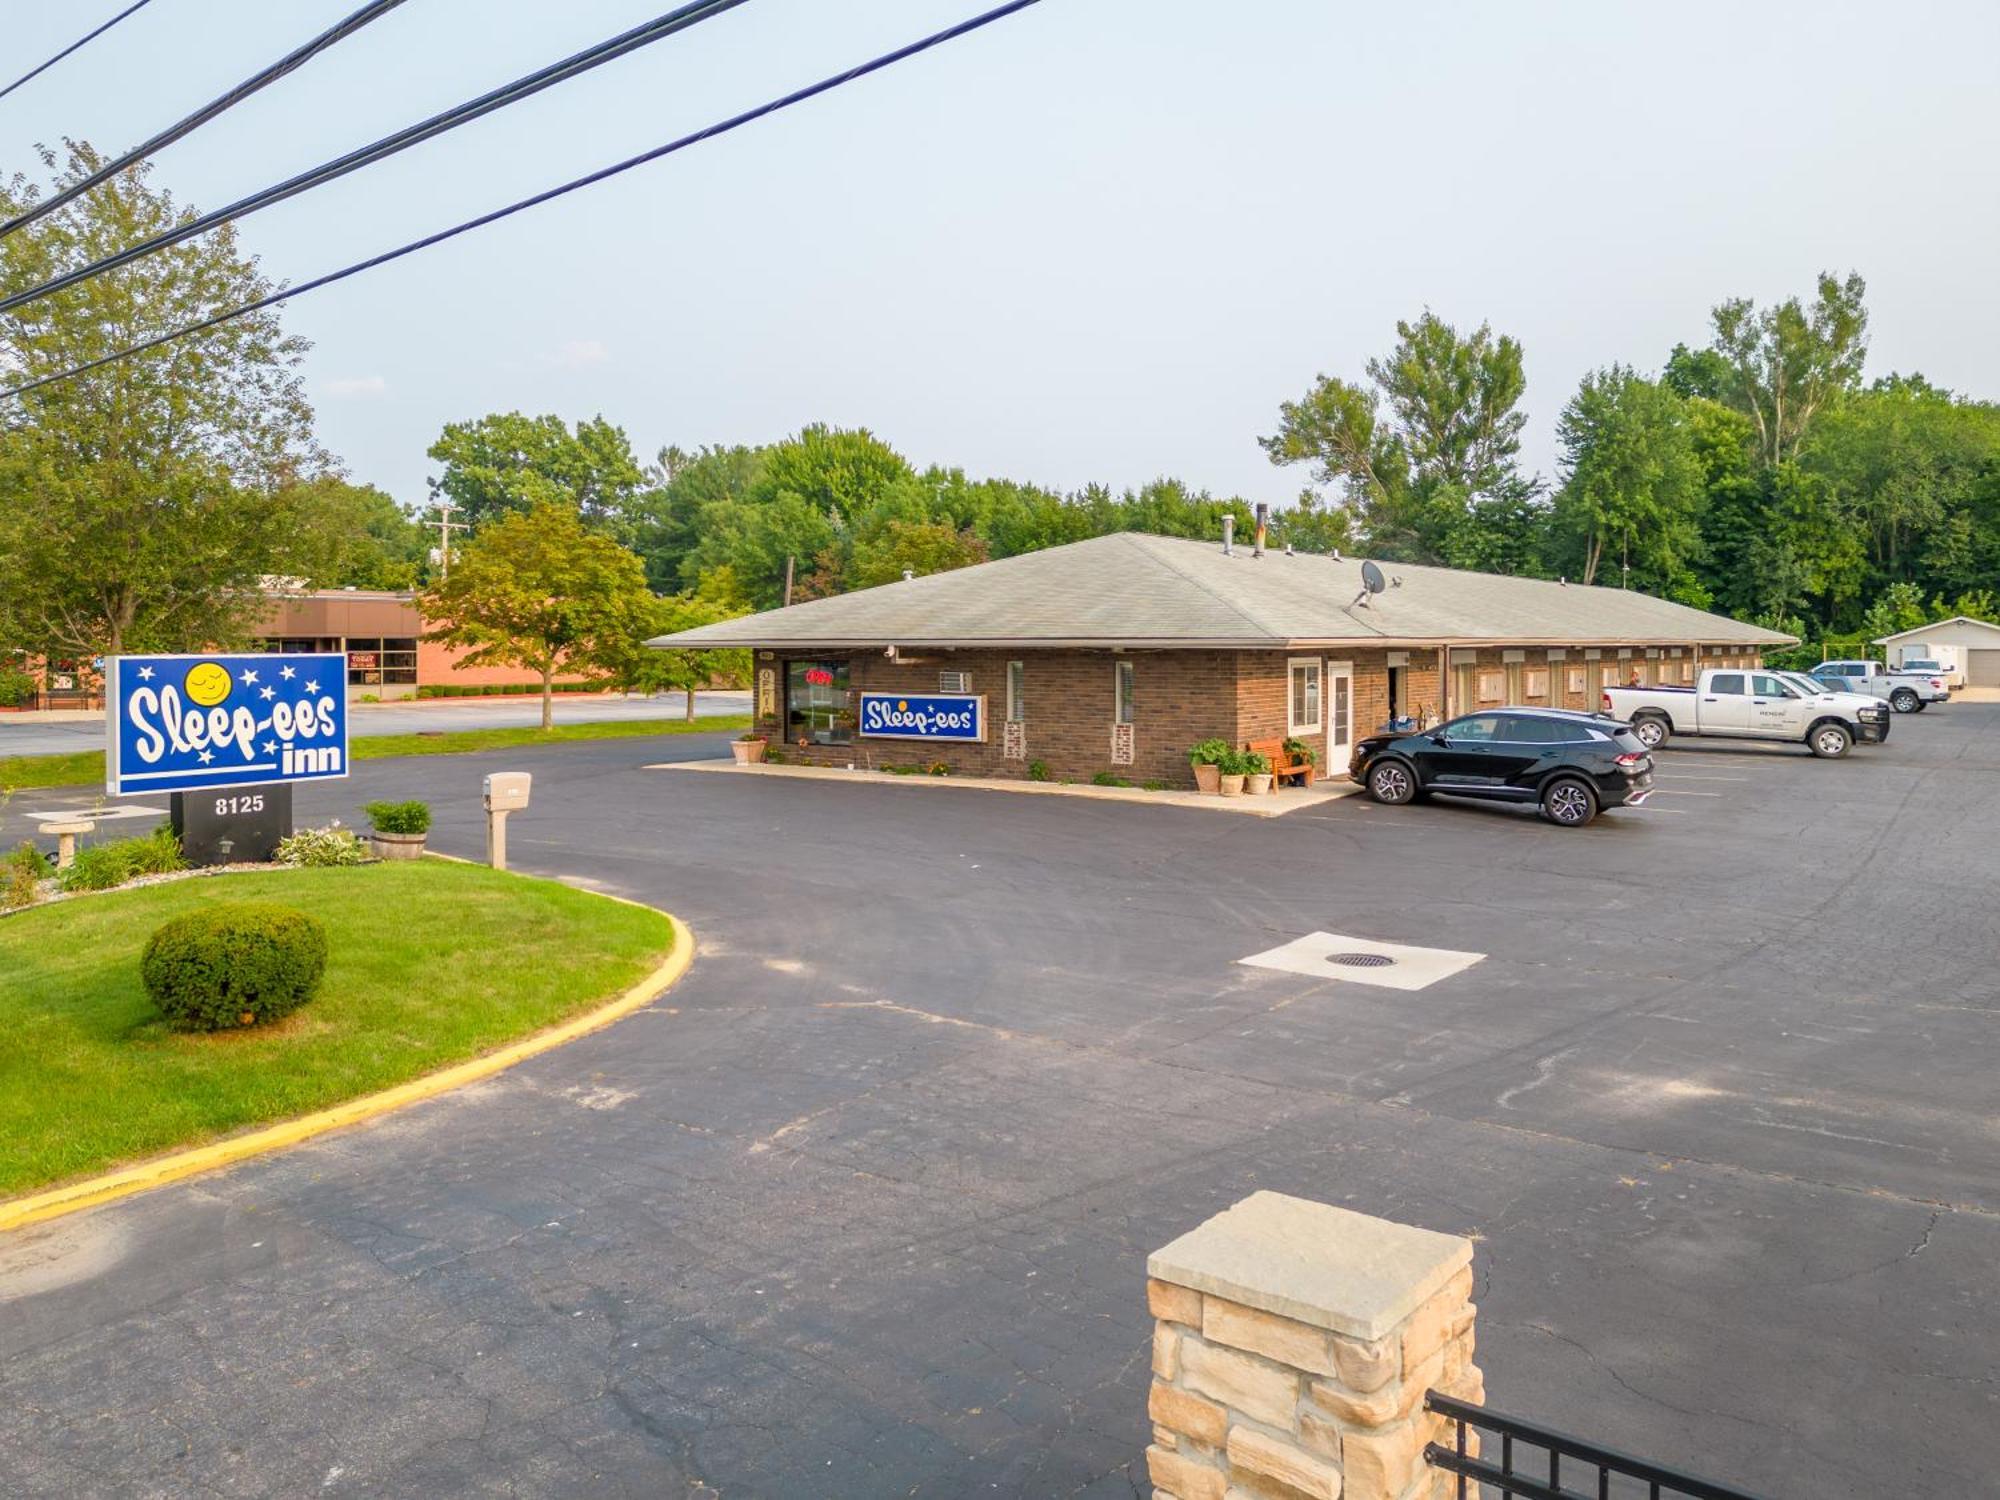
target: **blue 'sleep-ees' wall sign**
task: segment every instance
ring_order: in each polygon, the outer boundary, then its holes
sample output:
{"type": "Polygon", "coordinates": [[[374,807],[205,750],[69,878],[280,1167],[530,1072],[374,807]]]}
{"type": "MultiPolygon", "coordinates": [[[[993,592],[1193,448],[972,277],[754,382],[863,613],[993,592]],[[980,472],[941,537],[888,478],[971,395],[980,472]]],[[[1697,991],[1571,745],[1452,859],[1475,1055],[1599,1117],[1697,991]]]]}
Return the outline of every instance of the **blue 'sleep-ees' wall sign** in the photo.
{"type": "Polygon", "coordinates": [[[915,695],[865,692],[859,695],[859,733],[864,736],[979,743],[985,739],[985,699],[975,695],[915,695]]]}
{"type": "Polygon", "coordinates": [[[341,653],[120,656],[107,662],[107,790],[112,796],[346,777],[347,771],[346,657],[341,653]]]}

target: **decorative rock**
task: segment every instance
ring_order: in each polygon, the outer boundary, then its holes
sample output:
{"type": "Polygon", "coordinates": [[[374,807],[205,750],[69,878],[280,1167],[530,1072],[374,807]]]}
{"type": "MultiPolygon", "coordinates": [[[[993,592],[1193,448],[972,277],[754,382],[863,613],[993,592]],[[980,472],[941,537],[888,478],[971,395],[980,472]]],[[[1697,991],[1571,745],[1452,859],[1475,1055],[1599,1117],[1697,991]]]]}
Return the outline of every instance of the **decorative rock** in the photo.
{"type": "Polygon", "coordinates": [[[1400,1342],[1388,1339],[1361,1341],[1336,1336],[1332,1342],[1338,1375],[1352,1389],[1365,1393],[1377,1390],[1400,1373],[1400,1342]]]}
{"type": "MultiPolygon", "coordinates": [[[[1211,1448],[1218,1448],[1223,1444],[1227,1427],[1227,1415],[1223,1408],[1190,1392],[1156,1383],[1151,1388],[1148,1410],[1153,1421],[1163,1427],[1211,1448]]],[[[1170,1442],[1164,1446],[1177,1447],[1170,1442]]]]}
{"type": "Polygon", "coordinates": [[[1441,1290],[1471,1261],[1470,1241],[1268,1191],[1260,1190],[1149,1256],[1148,1271],[1152,1277],[1364,1340],[1380,1339],[1441,1290]]]}
{"type": "Polygon", "coordinates": [[[1427,1438],[1424,1424],[1413,1421],[1389,1428],[1344,1433],[1342,1463],[1349,1500],[1392,1500],[1403,1495],[1423,1461],[1421,1455],[1427,1438]]]}
{"type": "Polygon", "coordinates": [[[1314,1500],[1338,1500],[1342,1490],[1342,1474],[1334,1466],[1292,1445],[1251,1428],[1236,1426],[1229,1430],[1226,1452],[1233,1471],[1240,1470],[1272,1480],[1314,1500]]]}
{"type": "Polygon", "coordinates": [[[1199,1329],[1203,1321],[1203,1300],[1200,1292],[1151,1278],[1147,1285],[1148,1305],[1152,1315],[1157,1319],[1179,1323],[1199,1329]]]}
{"type": "Polygon", "coordinates": [[[1162,1489],[1184,1500],[1222,1500],[1228,1482],[1222,1470],[1175,1451],[1153,1445],[1147,1449],[1148,1473],[1155,1487],[1155,1500],[1162,1489]]]}
{"type": "Polygon", "coordinates": [[[1275,1367],[1251,1356],[1184,1337],[1180,1351],[1183,1385],[1258,1421],[1289,1430],[1294,1425],[1300,1376],[1275,1367]]]}
{"type": "Polygon", "coordinates": [[[1319,1374],[1336,1373],[1327,1332],[1298,1321],[1254,1309],[1217,1297],[1208,1297],[1204,1306],[1201,1330],[1205,1340],[1264,1355],[1275,1362],[1319,1374]]]}
{"type": "Polygon", "coordinates": [[[1170,1382],[1177,1378],[1179,1367],[1179,1349],[1180,1335],[1175,1329],[1165,1324],[1156,1324],[1153,1342],[1152,1368],[1158,1378],[1170,1382]]]}

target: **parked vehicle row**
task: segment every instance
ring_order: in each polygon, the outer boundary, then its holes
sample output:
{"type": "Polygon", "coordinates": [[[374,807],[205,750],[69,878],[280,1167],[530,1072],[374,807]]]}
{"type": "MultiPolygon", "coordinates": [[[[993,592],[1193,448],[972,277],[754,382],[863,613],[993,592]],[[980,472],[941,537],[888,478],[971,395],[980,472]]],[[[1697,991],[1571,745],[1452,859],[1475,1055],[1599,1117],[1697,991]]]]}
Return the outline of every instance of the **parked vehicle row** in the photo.
{"type": "Polygon", "coordinates": [[[1674,734],[1790,741],[1806,745],[1816,757],[1835,758],[1845,755],[1853,744],[1885,741],[1889,727],[1889,707],[1872,696],[1846,691],[1836,691],[1811,678],[1770,670],[1704,669],[1694,687],[1606,687],[1601,695],[1604,712],[1614,719],[1630,722],[1637,738],[1650,749],[1664,745],[1674,734]]]}
{"type": "Polygon", "coordinates": [[[1487,708],[1422,731],[1397,723],[1356,741],[1348,772],[1379,803],[1398,805],[1444,796],[1536,806],[1544,818],[1565,827],[1584,826],[1607,808],[1641,806],[1654,791],[1654,752],[1678,734],[1801,743],[1817,758],[1843,758],[1855,744],[1882,744],[1889,736],[1892,711],[1912,712],[1950,697],[1946,679],[1918,671],[1887,672],[1876,662],[1828,661],[1811,674],[1770,668],[1703,670],[1694,687],[1604,687],[1600,713],[1533,707],[1487,708]]]}

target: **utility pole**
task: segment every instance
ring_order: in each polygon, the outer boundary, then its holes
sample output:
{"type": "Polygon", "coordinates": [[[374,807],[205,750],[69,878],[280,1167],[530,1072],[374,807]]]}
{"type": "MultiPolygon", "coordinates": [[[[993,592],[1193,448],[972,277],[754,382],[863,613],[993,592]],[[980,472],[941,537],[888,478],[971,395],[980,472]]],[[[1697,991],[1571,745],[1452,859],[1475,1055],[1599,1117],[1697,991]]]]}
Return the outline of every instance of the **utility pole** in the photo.
{"type": "Polygon", "coordinates": [[[792,601],[795,559],[794,555],[787,555],[783,595],[783,606],[788,607],[792,601]]]}
{"type": "Polygon", "coordinates": [[[438,518],[434,523],[427,521],[423,524],[434,524],[438,527],[440,540],[438,555],[441,572],[441,581],[448,581],[449,573],[450,537],[453,531],[469,529],[465,523],[459,523],[449,519],[456,506],[447,499],[439,496],[433,500],[433,507],[438,513],[438,518]]]}

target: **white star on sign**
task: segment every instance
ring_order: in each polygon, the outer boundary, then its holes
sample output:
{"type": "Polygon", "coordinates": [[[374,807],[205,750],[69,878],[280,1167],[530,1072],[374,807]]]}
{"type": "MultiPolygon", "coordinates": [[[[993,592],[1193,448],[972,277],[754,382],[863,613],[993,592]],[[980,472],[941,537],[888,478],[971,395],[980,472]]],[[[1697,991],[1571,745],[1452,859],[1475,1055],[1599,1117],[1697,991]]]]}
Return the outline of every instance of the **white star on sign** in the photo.
{"type": "Polygon", "coordinates": [[[316,681],[309,681],[304,684],[304,692],[308,694],[316,693],[318,689],[316,681]]]}
{"type": "Polygon", "coordinates": [[[261,696],[264,701],[271,701],[275,696],[275,688],[268,686],[264,686],[260,691],[261,696]]]}
{"type": "Polygon", "coordinates": [[[281,677],[285,680],[292,680],[295,676],[295,669],[288,665],[281,667],[281,677]]]}
{"type": "Polygon", "coordinates": [[[213,759],[213,753],[204,749],[199,756],[200,762],[205,765],[210,763],[213,759]]]}
{"type": "Polygon", "coordinates": [[[277,754],[277,747],[274,742],[266,741],[262,747],[262,753],[269,755],[277,754]]]}
{"type": "Polygon", "coordinates": [[[149,666],[143,666],[138,669],[138,675],[141,680],[151,680],[154,675],[154,669],[149,666]]]}
{"type": "Polygon", "coordinates": [[[245,687],[256,683],[258,679],[258,672],[253,669],[245,669],[240,675],[240,680],[245,687]]]}

